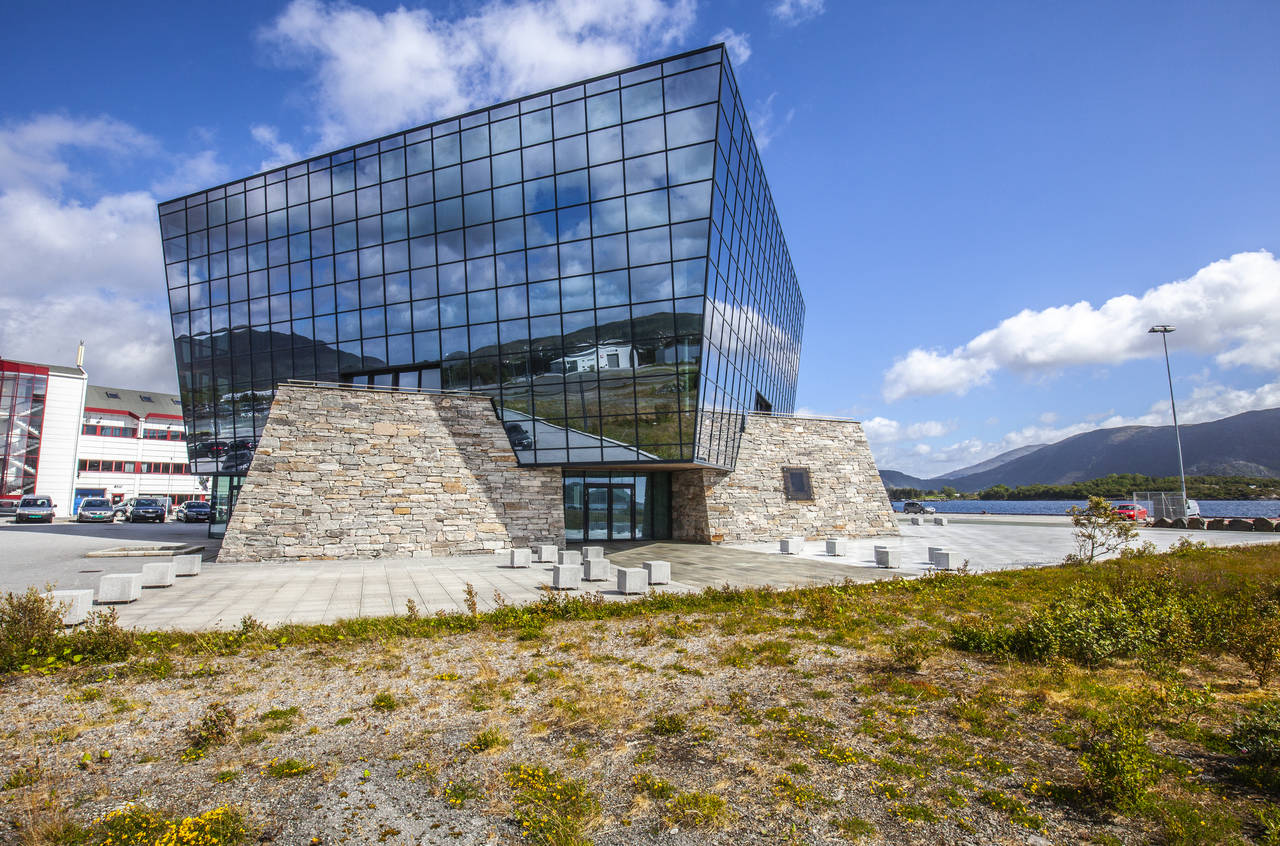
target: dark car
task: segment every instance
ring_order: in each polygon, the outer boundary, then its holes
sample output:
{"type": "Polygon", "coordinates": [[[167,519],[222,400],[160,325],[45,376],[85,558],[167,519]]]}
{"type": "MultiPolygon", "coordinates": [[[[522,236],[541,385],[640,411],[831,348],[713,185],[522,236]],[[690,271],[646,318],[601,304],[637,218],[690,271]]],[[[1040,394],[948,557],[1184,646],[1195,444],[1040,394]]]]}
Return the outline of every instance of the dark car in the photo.
{"type": "Polygon", "coordinates": [[[190,522],[209,522],[211,509],[208,502],[196,500],[192,500],[180,504],[174,513],[174,519],[185,523],[190,522]]]}
{"type": "Polygon", "coordinates": [[[125,520],[132,523],[150,521],[163,523],[166,518],[166,506],[162,500],[155,498],[136,498],[125,502],[124,515],[125,520]]]}
{"type": "Polygon", "coordinates": [[[44,496],[23,496],[20,501],[15,512],[15,522],[41,522],[52,523],[54,516],[54,505],[50,497],[44,496]]]}
{"type": "Polygon", "coordinates": [[[243,449],[236,449],[226,453],[221,463],[221,471],[231,473],[247,471],[251,464],[254,454],[253,450],[243,449]]]}
{"type": "Polygon", "coordinates": [[[513,449],[524,450],[533,448],[533,439],[522,424],[514,422],[508,422],[503,425],[513,449]]]}
{"type": "Polygon", "coordinates": [[[88,497],[81,501],[77,511],[76,522],[113,522],[117,513],[108,498],[88,497]]]}
{"type": "Polygon", "coordinates": [[[917,501],[904,501],[902,512],[906,514],[932,514],[936,512],[935,508],[931,506],[927,506],[917,501]]]}
{"type": "Polygon", "coordinates": [[[208,440],[204,441],[198,441],[193,445],[192,454],[192,459],[205,458],[217,458],[223,455],[227,451],[228,447],[227,442],[218,440],[208,440]]]}

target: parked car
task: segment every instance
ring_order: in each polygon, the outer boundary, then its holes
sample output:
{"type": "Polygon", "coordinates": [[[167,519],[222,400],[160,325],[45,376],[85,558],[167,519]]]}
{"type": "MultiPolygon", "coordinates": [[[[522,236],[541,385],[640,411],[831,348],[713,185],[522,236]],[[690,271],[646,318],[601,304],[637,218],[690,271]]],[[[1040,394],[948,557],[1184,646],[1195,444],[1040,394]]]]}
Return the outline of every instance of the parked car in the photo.
{"type": "Polygon", "coordinates": [[[221,467],[221,472],[235,472],[248,471],[254,454],[252,450],[242,449],[238,449],[227,452],[222,460],[221,467]]]}
{"type": "Polygon", "coordinates": [[[23,496],[20,501],[15,511],[15,522],[40,522],[53,523],[55,505],[48,496],[23,496]]]}
{"type": "Polygon", "coordinates": [[[511,444],[514,449],[523,450],[532,449],[534,445],[532,438],[524,426],[516,422],[508,422],[504,424],[504,428],[511,444]]]}
{"type": "Polygon", "coordinates": [[[905,501],[903,505],[903,513],[908,514],[933,514],[937,511],[934,507],[924,505],[917,501],[905,501]]]}
{"type": "Polygon", "coordinates": [[[195,459],[208,457],[211,458],[217,458],[224,454],[228,448],[227,441],[213,440],[197,441],[194,445],[192,451],[192,458],[195,459]]]}
{"type": "Polygon", "coordinates": [[[208,502],[197,500],[190,500],[179,505],[173,516],[176,521],[181,521],[185,523],[194,522],[209,522],[211,509],[208,502]]]}
{"type": "Polygon", "coordinates": [[[1119,503],[1114,506],[1115,513],[1120,517],[1130,520],[1145,520],[1149,518],[1149,514],[1148,509],[1136,503],[1129,502],[1127,503],[1119,503]]]}
{"type": "Polygon", "coordinates": [[[145,521],[164,522],[166,518],[166,505],[160,498],[134,498],[126,501],[124,511],[124,520],[134,523],[145,521]]]}
{"type": "Polygon", "coordinates": [[[82,500],[77,510],[76,522],[113,522],[116,516],[116,512],[109,499],[103,498],[90,497],[82,500]]]}

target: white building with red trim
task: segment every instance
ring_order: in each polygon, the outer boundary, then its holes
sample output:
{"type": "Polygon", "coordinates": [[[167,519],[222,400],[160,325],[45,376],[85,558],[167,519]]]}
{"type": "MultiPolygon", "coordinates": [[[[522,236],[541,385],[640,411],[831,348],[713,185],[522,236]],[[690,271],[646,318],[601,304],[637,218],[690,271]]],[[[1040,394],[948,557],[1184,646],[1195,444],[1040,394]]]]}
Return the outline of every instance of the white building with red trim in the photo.
{"type": "Polygon", "coordinates": [[[0,502],[13,502],[24,494],[45,494],[54,500],[57,517],[72,517],[81,499],[89,496],[110,498],[114,504],[139,495],[166,498],[172,506],[190,499],[208,499],[208,480],[190,472],[180,398],[172,394],[88,385],[84,369],[0,359],[0,502]]]}
{"type": "Polygon", "coordinates": [[[81,424],[74,502],[88,496],[106,496],[117,502],[136,496],[166,497],[173,506],[191,498],[207,498],[207,481],[203,487],[198,477],[190,473],[181,404],[177,395],[89,385],[87,389],[81,424]]]}

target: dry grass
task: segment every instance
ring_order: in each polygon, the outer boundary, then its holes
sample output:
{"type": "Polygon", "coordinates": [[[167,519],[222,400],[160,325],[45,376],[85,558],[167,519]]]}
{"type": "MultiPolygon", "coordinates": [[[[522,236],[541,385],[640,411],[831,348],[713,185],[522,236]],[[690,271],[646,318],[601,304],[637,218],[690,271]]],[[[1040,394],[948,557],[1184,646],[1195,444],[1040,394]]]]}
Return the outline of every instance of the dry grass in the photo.
{"type": "MultiPolygon", "coordinates": [[[[407,634],[366,622],[332,630],[257,633],[237,644],[162,637],[168,672],[139,670],[162,655],[155,645],[128,661],[10,677],[0,692],[0,705],[10,717],[0,752],[0,776],[37,764],[35,781],[0,792],[0,841],[72,843],[71,829],[138,795],[174,816],[232,804],[278,842],[305,842],[322,831],[357,842],[520,842],[521,819],[544,805],[560,815],[536,836],[547,842],[779,843],[784,842],[1022,842],[1036,834],[1057,842],[1269,842],[1276,780],[1246,767],[1227,739],[1235,720],[1271,694],[1259,688],[1246,667],[1218,649],[1195,649],[1177,664],[1125,657],[1090,669],[1059,658],[1042,664],[989,659],[943,646],[953,621],[979,611],[995,623],[1011,623],[1083,581],[1112,578],[1104,566],[774,593],[715,594],[619,609],[566,609],[537,622],[542,635],[526,640],[525,620],[487,620],[407,634]],[[1159,771],[1154,788],[1120,811],[1093,794],[1079,762],[1110,720],[1141,707],[1144,747],[1159,771]],[[226,703],[239,730],[195,760],[182,761],[189,725],[198,725],[213,703],[226,703]],[[273,773],[271,761],[309,764],[305,772],[273,773]],[[558,804],[558,785],[572,785],[574,802],[558,804]],[[522,765],[539,776],[513,781],[510,768],[522,765]],[[395,708],[374,707],[378,693],[391,694],[395,708]],[[930,644],[923,657],[912,645],[920,637],[930,644]]],[[[1224,580],[1280,581],[1280,554],[1261,550],[1183,553],[1148,565],[1177,564],[1188,583],[1223,589],[1224,580]]]]}

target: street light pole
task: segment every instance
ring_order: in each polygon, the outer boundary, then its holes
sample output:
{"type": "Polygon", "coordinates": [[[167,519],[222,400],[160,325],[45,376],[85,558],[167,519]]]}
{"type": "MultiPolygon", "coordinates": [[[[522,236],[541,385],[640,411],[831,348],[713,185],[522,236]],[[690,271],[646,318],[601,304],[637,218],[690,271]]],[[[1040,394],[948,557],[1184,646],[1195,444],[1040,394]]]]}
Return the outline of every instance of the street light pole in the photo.
{"type": "Polygon", "coordinates": [[[1175,331],[1175,327],[1171,325],[1154,325],[1149,330],[1149,334],[1160,334],[1162,341],[1166,362],[1166,367],[1177,447],[1183,506],[1183,516],[1186,517],[1187,507],[1187,500],[1185,476],[1179,426],[1178,425],[1167,345],[1167,335],[1175,331]]]}

